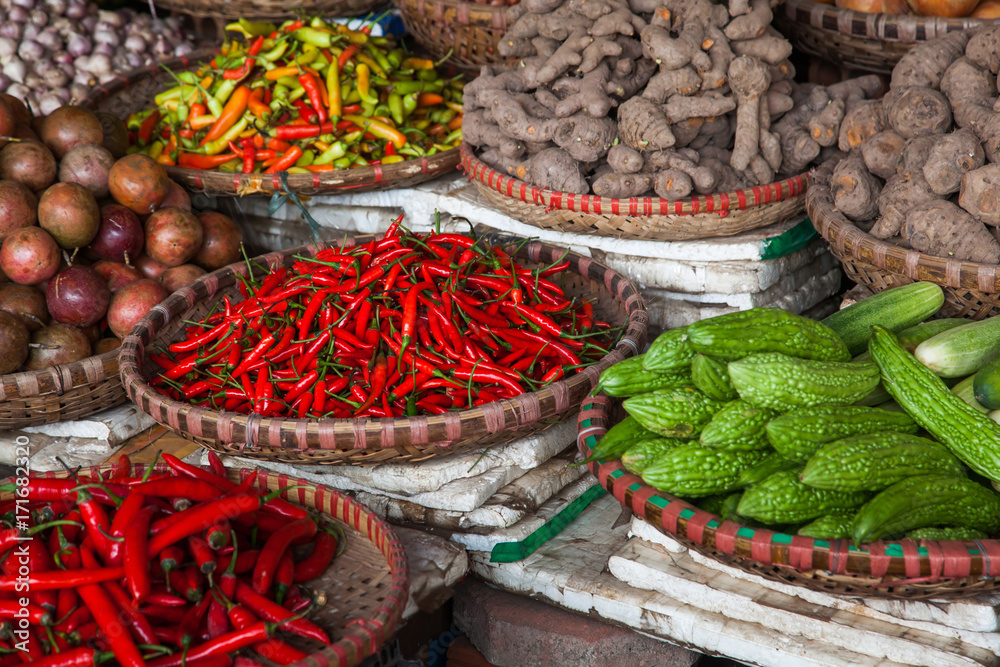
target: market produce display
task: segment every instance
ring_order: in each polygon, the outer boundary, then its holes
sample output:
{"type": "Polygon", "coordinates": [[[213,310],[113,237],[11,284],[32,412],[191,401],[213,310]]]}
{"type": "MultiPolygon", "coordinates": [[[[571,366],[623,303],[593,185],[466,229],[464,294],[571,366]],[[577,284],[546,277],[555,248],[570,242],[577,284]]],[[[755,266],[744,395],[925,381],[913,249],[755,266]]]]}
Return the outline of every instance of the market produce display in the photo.
{"type": "Polygon", "coordinates": [[[13,98],[0,98],[0,127],[20,128],[14,133],[34,137],[7,141],[0,150],[0,313],[0,375],[23,368],[32,372],[114,350],[133,324],[170,293],[209,271],[231,263],[240,257],[241,232],[232,220],[215,212],[193,214],[187,193],[167,177],[164,167],[143,154],[114,158],[124,152],[125,129],[122,121],[77,107],[62,107],[32,122],[26,108],[13,98]]]}
{"type": "Polygon", "coordinates": [[[856,134],[842,137],[841,148],[852,153],[837,164],[829,181],[835,207],[863,230],[880,239],[935,256],[989,264],[1000,264],[1000,245],[997,241],[997,226],[1000,222],[995,195],[1000,155],[1000,116],[993,108],[996,102],[996,76],[1000,66],[996,48],[1000,41],[1000,27],[989,27],[957,33],[918,45],[908,52],[893,70],[889,91],[883,99],[866,104],[863,118],[856,118],[856,134]]]}
{"type": "Polygon", "coordinates": [[[87,98],[95,85],[107,83],[118,74],[174,56],[184,55],[192,51],[191,42],[178,16],[161,20],[127,9],[116,11],[99,10],[97,4],[83,0],[1,0],[0,5],[0,93],[7,93],[27,104],[34,113],[45,115],[64,105],[78,103],[87,98]]]}
{"type": "Polygon", "coordinates": [[[458,147],[461,141],[463,84],[460,77],[445,78],[430,60],[412,57],[386,37],[370,37],[368,28],[357,31],[317,18],[285,21],[279,28],[272,24],[241,21],[227,26],[227,34],[240,36],[225,42],[216,58],[192,71],[176,73],[176,86],[156,95],[156,107],[129,116],[131,152],[141,152],[166,165],[242,173],[317,173],[373,165],[388,165],[458,147]]]}
{"type": "Polygon", "coordinates": [[[240,484],[230,480],[220,459],[209,453],[210,469],[196,468],[166,453],[162,457],[172,473],[154,473],[151,465],[143,476],[135,476],[131,462],[124,454],[104,479],[72,472],[65,478],[27,477],[5,490],[18,495],[2,502],[10,517],[25,503],[39,520],[31,527],[0,530],[0,546],[6,555],[0,587],[11,598],[0,608],[1,626],[25,631],[27,638],[17,663],[48,667],[99,664],[112,657],[121,665],[159,667],[260,664],[245,654],[260,656],[284,666],[307,658],[306,648],[330,645],[328,633],[306,617],[318,602],[306,584],[324,574],[346,545],[344,532],[335,524],[277,497],[285,488],[265,496],[254,488],[257,472],[249,473],[240,484]],[[24,576],[24,556],[14,557],[15,548],[30,561],[29,573],[24,576]],[[29,580],[30,593],[18,587],[19,576],[29,580]],[[12,598],[15,590],[30,601],[26,605],[12,598]],[[19,610],[27,610],[27,623],[19,624],[19,610]]]}
{"type": "Polygon", "coordinates": [[[944,301],[941,289],[932,283],[917,283],[883,292],[850,306],[819,323],[776,308],[760,308],[711,318],[662,334],[645,354],[604,371],[597,389],[623,400],[628,417],[605,433],[588,460],[620,459],[626,468],[657,489],[686,499],[722,518],[822,539],[851,538],[858,544],[884,538],[975,539],[1000,534],[1000,444],[1000,415],[978,402],[974,380],[980,379],[984,398],[995,381],[1000,340],[994,332],[1000,319],[972,322],[957,320],[922,321],[936,313],[944,301]],[[966,376],[966,380],[951,390],[942,378],[966,376]]]}
{"type": "Polygon", "coordinates": [[[777,175],[796,175],[823,154],[836,153],[838,137],[854,129],[840,126],[847,113],[882,91],[878,76],[865,76],[828,87],[794,83],[790,44],[770,26],[772,14],[768,0],[725,5],[699,0],[660,3],[618,0],[545,2],[526,1],[508,10],[510,27],[499,45],[503,55],[521,59],[515,68],[488,67],[464,90],[464,137],[471,145],[484,148],[480,158],[494,168],[536,185],[562,191],[621,198],[654,194],[669,200],[772,183],[777,175]]]}
{"type": "Polygon", "coordinates": [[[621,332],[596,318],[592,301],[567,297],[557,281],[570,264],[568,260],[537,268],[524,267],[500,247],[461,234],[414,234],[401,227],[401,215],[381,238],[350,248],[333,247],[319,251],[315,257],[296,256],[294,264],[266,272],[260,279],[244,278],[240,288],[243,299],[232,303],[228,297],[199,322],[191,322],[183,339],[149,355],[162,371],[148,382],[168,397],[201,406],[269,417],[393,417],[448,413],[534,391],[605,357],[621,332]]]}

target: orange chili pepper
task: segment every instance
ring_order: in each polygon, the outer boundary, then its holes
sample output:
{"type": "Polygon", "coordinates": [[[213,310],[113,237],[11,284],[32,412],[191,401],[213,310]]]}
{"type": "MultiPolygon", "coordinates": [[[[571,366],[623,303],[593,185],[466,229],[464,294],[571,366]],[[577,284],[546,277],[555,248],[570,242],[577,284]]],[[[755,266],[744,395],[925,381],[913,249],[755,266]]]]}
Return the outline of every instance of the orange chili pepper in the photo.
{"type": "Polygon", "coordinates": [[[454,131],[462,126],[463,115],[461,114],[451,120],[447,125],[448,130],[454,131]]]}
{"type": "Polygon", "coordinates": [[[297,146],[292,146],[284,155],[279,158],[276,162],[266,169],[265,173],[275,173],[286,170],[294,165],[297,160],[302,157],[303,153],[302,149],[297,146]]]}
{"type": "Polygon", "coordinates": [[[212,169],[238,158],[235,154],[231,153],[216,155],[206,155],[183,152],[179,154],[177,162],[179,166],[184,167],[198,169],[212,169]]]}
{"type": "Polygon", "coordinates": [[[201,146],[220,138],[241,118],[247,107],[250,91],[248,87],[241,85],[233,92],[215,123],[210,128],[208,132],[201,142],[201,146]]]}
{"type": "Polygon", "coordinates": [[[352,57],[360,51],[360,44],[353,43],[346,47],[337,59],[339,69],[342,69],[347,62],[349,62],[352,57]]]}
{"type": "Polygon", "coordinates": [[[189,124],[192,130],[199,130],[211,126],[216,120],[216,116],[208,114],[210,115],[201,115],[192,119],[190,119],[189,124]]]}
{"type": "Polygon", "coordinates": [[[443,96],[435,93],[420,93],[417,99],[418,103],[418,107],[422,107],[431,106],[442,103],[444,100],[443,96]]]}
{"type": "Polygon", "coordinates": [[[160,164],[171,166],[175,164],[173,156],[177,149],[177,134],[171,133],[168,141],[162,152],[160,154],[156,159],[160,164]]]}
{"type": "Polygon", "coordinates": [[[279,139],[275,138],[270,138],[266,143],[266,147],[280,152],[284,152],[291,148],[292,144],[284,140],[279,139]]]}
{"type": "Polygon", "coordinates": [[[248,98],[248,107],[251,112],[252,113],[259,118],[263,118],[265,115],[270,114],[271,110],[269,106],[263,103],[263,98],[264,88],[254,88],[248,98]]]}
{"type": "Polygon", "coordinates": [[[311,172],[315,173],[328,172],[336,170],[333,164],[326,164],[322,165],[309,165],[304,168],[311,172]]]}
{"type": "Polygon", "coordinates": [[[195,103],[190,106],[189,113],[187,119],[187,123],[189,123],[195,118],[207,114],[207,107],[203,104],[199,103],[195,103]]]}

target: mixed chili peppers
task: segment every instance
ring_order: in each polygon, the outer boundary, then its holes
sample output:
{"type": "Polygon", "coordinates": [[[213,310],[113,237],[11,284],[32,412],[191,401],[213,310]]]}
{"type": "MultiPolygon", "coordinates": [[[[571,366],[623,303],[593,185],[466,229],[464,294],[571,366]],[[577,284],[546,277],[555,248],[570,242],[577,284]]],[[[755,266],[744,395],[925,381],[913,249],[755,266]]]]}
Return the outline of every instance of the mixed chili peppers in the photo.
{"type": "Polygon", "coordinates": [[[1,502],[17,527],[0,531],[0,553],[4,554],[0,576],[0,666],[28,664],[34,667],[88,667],[112,660],[127,667],[230,667],[263,667],[259,657],[284,666],[298,661],[331,641],[324,630],[304,617],[317,602],[304,583],[322,575],[347,545],[342,529],[280,498],[258,492],[256,471],[237,483],[230,480],[220,459],[209,453],[210,469],[195,467],[167,454],[162,455],[170,471],[137,473],[127,456],[121,456],[112,470],[100,477],[72,473],[66,478],[30,477],[16,498],[1,502]]]}
{"type": "Polygon", "coordinates": [[[356,30],[317,18],[290,20],[278,26],[241,20],[227,26],[227,40],[212,61],[190,71],[172,75],[178,85],[155,95],[155,108],[131,115],[128,120],[132,152],[144,152],[165,165],[246,173],[314,173],[374,165],[387,165],[453,148],[461,144],[462,79],[445,79],[437,72],[433,61],[411,57],[388,38],[371,36],[370,24],[356,30]]]}
{"type": "Polygon", "coordinates": [[[515,261],[516,252],[464,235],[450,233],[414,234],[401,227],[401,215],[382,237],[354,247],[330,247],[263,274],[260,280],[245,277],[240,284],[242,300],[232,301],[227,296],[199,321],[189,321],[182,339],[149,355],[161,372],[149,382],[172,399],[210,408],[264,416],[308,418],[395,417],[444,413],[509,398],[539,389],[602,358],[621,332],[595,317],[592,301],[568,296],[556,280],[571,264],[566,259],[532,270],[515,261]]]}

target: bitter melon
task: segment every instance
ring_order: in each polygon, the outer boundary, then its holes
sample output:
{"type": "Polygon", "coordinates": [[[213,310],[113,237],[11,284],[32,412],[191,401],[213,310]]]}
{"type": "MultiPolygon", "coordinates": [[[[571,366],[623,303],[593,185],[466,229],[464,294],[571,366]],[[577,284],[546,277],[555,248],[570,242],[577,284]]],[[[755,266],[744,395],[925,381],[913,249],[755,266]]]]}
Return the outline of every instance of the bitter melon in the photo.
{"type": "Polygon", "coordinates": [[[879,369],[873,362],[859,363],[805,360],[780,353],[765,353],[753,355],[729,364],[730,377],[741,398],[755,406],[787,411],[797,408],[826,404],[833,405],[848,405],[868,395],[879,384],[879,369]]]}
{"type": "Polygon", "coordinates": [[[723,407],[724,403],[710,399],[694,388],[687,387],[678,389],[648,393],[626,399],[623,404],[627,412],[646,428],[661,435],[686,439],[696,438],[715,413],[723,407]]]}
{"type": "Polygon", "coordinates": [[[907,433],[916,433],[919,426],[905,413],[860,406],[816,406],[791,411],[768,422],[765,428],[769,440],[778,452],[787,458],[802,461],[808,459],[821,445],[855,435],[883,431],[893,431],[907,433]]]}
{"type": "Polygon", "coordinates": [[[865,492],[846,492],[818,489],[807,485],[800,481],[795,471],[783,471],[775,473],[759,483],[749,487],[745,492],[737,510],[740,515],[747,516],[771,524],[796,523],[809,520],[838,511],[845,511],[861,505],[872,496],[865,492]]]}
{"type": "Polygon", "coordinates": [[[700,435],[700,441],[704,446],[734,449],[764,449],[770,447],[764,426],[779,413],[767,408],[756,408],[741,400],[735,400],[727,404],[713,416],[711,421],[705,426],[700,435]]]}

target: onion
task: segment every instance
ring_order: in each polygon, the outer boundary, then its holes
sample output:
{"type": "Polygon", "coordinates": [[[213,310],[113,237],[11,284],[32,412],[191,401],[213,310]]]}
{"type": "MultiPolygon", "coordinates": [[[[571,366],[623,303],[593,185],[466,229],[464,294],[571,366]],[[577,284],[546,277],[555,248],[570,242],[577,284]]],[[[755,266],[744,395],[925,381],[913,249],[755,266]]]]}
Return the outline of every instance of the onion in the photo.
{"type": "Polygon", "coordinates": [[[162,34],[158,34],[153,45],[153,53],[158,56],[163,57],[170,56],[173,52],[173,48],[162,34]]]}
{"type": "Polygon", "coordinates": [[[30,9],[34,8],[35,4],[35,0],[11,0],[12,4],[16,6],[22,7],[26,9],[30,9]]]}
{"type": "Polygon", "coordinates": [[[7,18],[11,21],[19,23],[24,23],[28,21],[29,17],[29,13],[25,8],[18,6],[12,6],[9,11],[7,18]]]}
{"type": "Polygon", "coordinates": [[[111,59],[108,54],[96,52],[88,59],[85,67],[81,66],[85,71],[97,76],[109,73],[111,70],[111,59]]]}
{"type": "Polygon", "coordinates": [[[61,36],[56,32],[50,28],[47,28],[38,35],[37,42],[50,51],[58,51],[62,50],[64,46],[64,42],[61,36]]]}
{"type": "Polygon", "coordinates": [[[30,39],[24,39],[21,43],[18,49],[18,54],[23,60],[32,61],[40,59],[45,56],[45,48],[40,44],[30,39]]]}
{"type": "Polygon", "coordinates": [[[143,57],[139,53],[132,51],[126,53],[125,57],[130,69],[136,69],[141,67],[144,63],[143,57]]]}
{"type": "Polygon", "coordinates": [[[189,43],[184,42],[175,47],[174,51],[174,55],[179,57],[180,56],[188,55],[194,51],[194,47],[189,43]]]}
{"type": "Polygon", "coordinates": [[[71,0],[69,1],[64,15],[72,19],[81,19],[85,17],[87,13],[87,4],[84,2],[80,2],[76,0],[71,0]]]}
{"type": "Polygon", "coordinates": [[[45,0],[45,3],[48,8],[51,15],[60,16],[65,14],[69,4],[67,0],[45,0]]]}
{"type": "Polygon", "coordinates": [[[117,47],[121,42],[119,35],[112,29],[100,29],[100,25],[99,28],[94,35],[94,41],[97,43],[106,43],[117,47]]]}
{"type": "Polygon", "coordinates": [[[18,99],[23,101],[27,100],[30,94],[30,90],[20,82],[16,82],[8,86],[5,92],[18,99]]]}
{"type": "Polygon", "coordinates": [[[71,54],[63,50],[55,52],[52,56],[52,60],[61,66],[68,66],[72,69],[74,58],[71,54]]]}
{"type": "Polygon", "coordinates": [[[5,90],[11,85],[12,81],[4,74],[0,73],[0,90],[5,90]]]}
{"type": "Polygon", "coordinates": [[[70,55],[76,57],[87,55],[91,52],[93,46],[90,40],[86,37],[82,35],[74,35],[70,40],[67,46],[67,50],[70,55]]]}
{"type": "Polygon", "coordinates": [[[23,25],[20,23],[9,21],[8,22],[0,23],[0,37],[11,39],[16,41],[20,40],[23,30],[23,25]]]}
{"type": "Polygon", "coordinates": [[[99,10],[98,14],[100,22],[106,22],[115,27],[122,27],[125,23],[122,17],[117,12],[103,10],[99,10]]]}
{"type": "Polygon", "coordinates": [[[79,68],[74,75],[73,80],[74,84],[84,86],[89,88],[96,85],[96,78],[84,69],[90,61],[90,57],[83,57],[78,60],[78,66],[79,68]]]}
{"type": "Polygon", "coordinates": [[[5,37],[0,37],[0,58],[4,58],[12,56],[17,50],[17,42],[13,39],[5,37]]]}
{"type": "Polygon", "coordinates": [[[146,48],[146,42],[141,35],[135,34],[131,34],[125,41],[124,46],[131,51],[138,52],[143,52],[146,48]]]}
{"type": "Polygon", "coordinates": [[[97,17],[88,15],[84,17],[81,21],[81,25],[89,32],[93,31],[98,23],[97,17]]]}
{"type": "Polygon", "coordinates": [[[42,115],[47,115],[64,105],[63,101],[57,96],[51,93],[42,95],[38,101],[38,108],[42,115]]]}
{"type": "Polygon", "coordinates": [[[40,92],[43,82],[42,77],[29,69],[25,77],[24,84],[34,92],[40,92]]]}
{"type": "Polygon", "coordinates": [[[14,56],[3,68],[2,73],[17,83],[23,83],[27,72],[27,68],[23,61],[14,56]]]}
{"type": "Polygon", "coordinates": [[[32,40],[40,33],[40,28],[36,25],[30,22],[28,22],[23,24],[22,39],[28,39],[32,40]]]}
{"type": "Polygon", "coordinates": [[[120,78],[118,75],[112,72],[108,72],[100,75],[98,80],[100,84],[107,84],[120,78]]]}
{"type": "Polygon", "coordinates": [[[71,80],[71,77],[61,69],[54,67],[44,73],[42,76],[43,81],[49,88],[56,89],[63,88],[69,84],[71,80]]]}
{"type": "Polygon", "coordinates": [[[69,87],[70,99],[70,103],[77,103],[87,98],[90,94],[92,86],[75,83],[69,87]]]}
{"type": "Polygon", "coordinates": [[[39,27],[43,27],[47,25],[49,20],[49,15],[44,10],[36,9],[30,10],[30,21],[39,27]]]}

